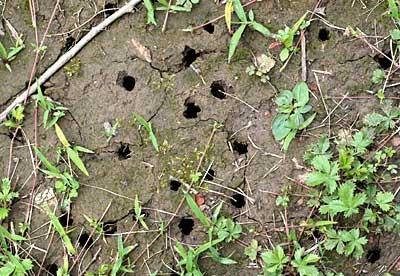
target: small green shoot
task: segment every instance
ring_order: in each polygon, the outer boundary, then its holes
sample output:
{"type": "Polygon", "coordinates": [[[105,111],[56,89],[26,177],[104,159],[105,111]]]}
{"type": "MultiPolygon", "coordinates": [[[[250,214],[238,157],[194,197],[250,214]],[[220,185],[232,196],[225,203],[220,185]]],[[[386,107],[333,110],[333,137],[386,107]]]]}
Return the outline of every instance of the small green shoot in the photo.
{"type": "Polygon", "coordinates": [[[147,122],[142,116],[135,112],[133,112],[133,116],[136,121],[147,131],[149,138],[154,148],[158,153],[159,151],[159,143],[158,145],[157,139],[153,131],[151,122],[147,122]]]}
{"type": "Polygon", "coordinates": [[[272,133],[277,141],[283,141],[283,149],[286,153],[291,142],[294,138],[297,132],[304,129],[311,124],[315,117],[316,113],[312,114],[307,118],[304,116],[311,111],[312,107],[309,103],[309,90],[307,84],[304,82],[299,82],[293,89],[292,91],[286,90],[280,92],[275,101],[278,106],[278,113],[274,118],[272,122],[272,133]]]}
{"type": "Polygon", "coordinates": [[[9,179],[7,178],[3,178],[1,183],[0,198],[0,221],[1,221],[8,217],[10,209],[10,205],[13,199],[18,198],[19,194],[17,192],[13,192],[11,189],[11,183],[9,179]]]}
{"type": "Polygon", "coordinates": [[[134,204],[134,208],[135,218],[146,230],[150,230],[149,229],[147,225],[144,220],[145,214],[142,214],[142,210],[141,203],[138,198],[138,196],[136,193],[134,204]]]}
{"type": "Polygon", "coordinates": [[[17,129],[22,127],[23,126],[24,112],[24,106],[20,105],[19,105],[13,109],[10,114],[7,118],[2,124],[10,129],[17,129]]]}
{"type": "Polygon", "coordinates": [[[373,84],[382,84],[382,83],[385,78],[385,74],[384,70],[380,69],[375,69],[373,72],[373,74],[371,80],[373,84]]]}
{"type": "Polygon", "coordinates": [[[18,54],[25,48],[25,46],[22,39],[17,39],[15,43],[15,46],[7,50],[5,46],[0,42],[0,59],[1,57],[3,63],[9,72],[12,72],[11,65],[10,67],[10,62],[15,59],[18,54]]]}
{"type": "Polygon", "coordinates": [[[135,245],[124,247],[123,243],[122,236],[118,236],[117,238],[118,252],[114,263],[111,272],[111,276],[116,276],[120,274],[118,273],[133,273],[133,269],[132,271],[133,266],[129,264],[129,261],[128,256],[130,253],[137,245],[135,245]],[[128,264],[124,264],[124,263],[128,262],[128,264]]]}
{"type": "Polygon", "coordinates": [[[254,262],[255,260],[256,262],[258,252],[261,250],[261,246],[258,245],[258,241],[254,239],[253,239],[250,244],[250,245],[245,248],[244,254],[249,257],[250,261],[254,262]]]}
{"type": "Polygon", "coordinates": [[[281,275],[282,272],[285,265],[289,262],[289,258],[286,256],[282,247],[278,245],[271,250],[261,253],[261,257],[265,264],[264,269],[265,276],[266,275],[281,275]]]}
{"type": "Polygon", "coordinates": [[[319,272],[317,268],[314,264],[318,262],[320,259],[320,257],[312,253],[306,254],[304,252],[304,248],[300,248],[295,251],[294,258],[295,259],[291,261],[291,265],[295,268],[300,275],[301,276],[319,275],[319,272]]]}

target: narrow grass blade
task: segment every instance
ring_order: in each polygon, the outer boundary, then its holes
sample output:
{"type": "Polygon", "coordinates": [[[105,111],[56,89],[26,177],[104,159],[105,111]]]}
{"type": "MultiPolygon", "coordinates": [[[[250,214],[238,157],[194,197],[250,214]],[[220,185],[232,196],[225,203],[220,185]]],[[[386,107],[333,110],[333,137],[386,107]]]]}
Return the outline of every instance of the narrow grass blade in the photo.
{"type": "Polygon", "coordinates": [[[241,0],[232,0],[233,2],[234,9],[236,14],[240,20],[242,22],[246,22],[247,20],[246,14],[242,5],[240,1],[241,0]]]}
{"type": "Polygon", "coordinates": [[[70,147],[70,143],[69,143],[60,127],[59,128],[58,124],[54,124],[55,128],[56,134],[60,141],[63,145],[65,147],[70,147]]]}
{"type": "Polygon", "coordinates": [[[185,198],[187,203],[191,210],[194,214],[206,228],[210,227],[211,225],[209,218],[207,218],[198,206],[193,198],[189,193],[185,193],[185,198]]]}
{"type": "Polygon", "coordinates": [[[89,176],[89,174],[84,164],[80,158],[77,152],[71,148],[69,147],[66,148],[67,152],[67,153],[72,162],[77,166],[79,170],[87,176],[89,176]]]}
{"type": "Polygon", "coordinates": [[[245,29],[247,25],[248,24],[242,24],[235,32],[232,37],[229,45],[228,58],[228,62],[229,64],[234,54],[238,44],[245,29]]]}
{"type": "Polygon", "coordinates": [[[143,0],[145,7],[147,11],[147,24],[152,24],[156,25],[157,24],[155,18],[154,12],[154,8],[151,1],[149,0],[143,0]]]}
{"type": "Polygon", "coordinates": [[[228,0],[225,5],[225,9],[224,14],[225,20],[229,33],[231,33],[232,17],[232,13],[234,9],[233,8],[233,4],[232,0],[228,0]]]}
{"type": "Polygon", "coordinates": [[[60,171],[53,165],[47,159],[38,148],[34,146],[35,147],[33,147],[36,153],[40,160],[49,171],[55,174],[60,174],[60,171]]]}

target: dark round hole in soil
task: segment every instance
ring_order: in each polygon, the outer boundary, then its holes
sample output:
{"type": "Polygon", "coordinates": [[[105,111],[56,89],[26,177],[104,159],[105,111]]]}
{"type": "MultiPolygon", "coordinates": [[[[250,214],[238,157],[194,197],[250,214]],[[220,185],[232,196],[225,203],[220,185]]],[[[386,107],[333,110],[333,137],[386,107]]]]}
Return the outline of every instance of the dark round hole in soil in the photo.
{"type": "Polygon", "coordinates": [[[82,233],[80,237],[79,238],[78,243],[84,248],[88,248],[93,244],[93,240],[91,236],[90,238],[90,235],[86,233],[82,233]]]}
{"type": "Polygon", "coordinates": [[[239,142],[235,140],[236,141],[233,141],[232,145],[232,149],[240,155],[245,154],[248,152],[248,144],[246,143],[239,142]]]}
{"type": "Polygon", "coordinates": [[[325,29],[326,28],[322,28],[319,30],[318,37],[320,41],[326,41],[330,39],[330,34],[329,30],[325,29]]]}
{"type": "Polygon", "coordinates": [[[104,234],[108,235],[116,233],[117,229],[117,224],[113,221],[108,221],[103,223],[103,230],[104,234]]]}
{"type": "Polygon", "coordinates": [[[53,263],[54,264],[51,264],[46,268],[47,270],[50,274],[55,276],[56,275],[57,275],[58,266],[57,265],[53,263]]]}
{"type": "Polygon", "coordinates": [[[106,3],[104,6],[105,11],[104,12],[105,17],[108,17],[112,15],[115,11],[117,7],[116,4],[112,3],[106,3]]]}
{"type": "Polygon", "coordinates": [[[215,29],[214,25],[211,23],[209,23],[205,25],[204,24],[203,29],[210,34],[213,34],[215,29]]]}
{"type": "Polygon", "coordinates": [[[175,180],[171,180],[170,183],[170,189],[173,191],[178,191],[181,185],[181,183],[179,181],[175,180]]]}
{"type": "Polygon", "coordinates": [[[237,208],[241,208],[244,207],[246,202],[244,196],[241,194],[237,193],[233,195],[232,194],[232,199],[230,199],[231,202],[233,206],[237,208]]]}
{"type": "Polygon", "coordinates": [[[189,218],[187,218],[183,217],[180,221],[178,225],[178,226],[180,229],[182,234],[185,235],[189,235],[193,229],[194,225],[194,223],[193,219],[189,218]]]}
{"type": "Polygon", "coordinates": [[[385,56],[378,54],[374,56],[374,60],[378,63],[381,68],[382,69],[384,70],[389,69],[392,63],[390,59],[387,57],[390,57],[390,51],[389,53],[385,53],[385,56]]]}
{"type": "Polygon", "coordinates": [[[375,247],[370,249],[369,249],[366,255],[367,261],[370,263],[374,263],[378,260],[380,259],[381,255],[381,249],[379,248],[375,247]]]}
{"type": "Polygon", "coordinates": [[[128,91],[132,91],[134,89],[135,85],[135,78],[131,76],[128,75],[128,76],[123,77],[122,82],[122,86],[128,91]]]}
{"type": "Polygon", "coordinates": [[[322,233],[320,231],[316,230],[315,229],[312,233],[313,237],[317,239],[319,239],[322,235],[322,233]]]}
{"type": "Polygon", "coordinates": [[[212,82],[211,87],[210,85],[211,90],[210,91],[213,96],[219,99],[224,99],[226,98],[226,94],[225,94],[227,86],[226,85],[224,81],[220,80],[212,82]]]}
{"type": "Polygon", "coordinates": [[[183,56],[182,63],[185,67],[189,67],[197,58],[200,55],[198,54],[197,54],[195,50],[186,45],[185,46],[184,50],[182,53],[183,56]]]}
{"type": "Polygon", "coordinates": [[[60,224],[64,227],[71,226],[73,224],[73,220],[70,214],[69,216],[68,213],[64,212],[66,213],[62,213],[59,218],[60,224]]]}
{"type": "Polygon", "coordinates": [[[193,102],[188,102],[186,101],[185,103],[186,109],[183,113],[183,116],[187,119],[193,119],[198,117],[197,113],[201,112],[201,108],[193,102]]]}
{"type": "Polygon", "coordinates": [[[64,46],[64,51],[68,51],[71,47],[72,48],[75,42],[75,38],[71,36],[68,36],[66,39],[64,46]]]}
{"type": "Polygon", "coordinates": [[[215,176],[215,172],[214,170],[210,168],[207,173],[205,177],[205,180],[211,181],[213,180],[215,176]]]}
{"type": "Polygon", "coordinates": [[[119,159],[127,159],[131,157],[131,151],[129,147],[129,145],[125,144],[121,144],[117,152],[119,159]]]}

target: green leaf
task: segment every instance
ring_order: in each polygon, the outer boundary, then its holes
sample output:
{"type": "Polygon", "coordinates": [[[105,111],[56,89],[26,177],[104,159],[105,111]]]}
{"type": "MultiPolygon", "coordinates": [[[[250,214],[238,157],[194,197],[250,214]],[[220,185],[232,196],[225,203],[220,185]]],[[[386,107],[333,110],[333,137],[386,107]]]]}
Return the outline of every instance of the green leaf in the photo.
{"type": "Polygon", "coordinates": [[[0,56],[3,61],[6,62],[8,61],[8,54],[6,49],[2,43],[0,41],[0,56]]]}
{"type": "MultiPolygon", "coordinates": [[[[384,70],[380,69],[376,69],[373,71],[372,80],[371,78],[372,83],[377,84],[381,84],[383,81],[385,77],[385,73],[384,70]]],[[[398,31],[399,38],[400,40],[400,30],[396,30],[398,31]]]]}
{"type": "Polygon", "coordinates": [[[308,87],[306,83],[302,81],[302,82],[297,83],[295,87],[293,89],[293,95],[296,102],[296,106],[298,107],[302,107],[306,105],[309,101],[309,91],[308,87]]]}
{"type": "Polygon", "coordinates": [[[242,23],[243,22],[247,22],[247,19],[246,14],[242,5],[240,1],[241,0],[232,0],[234,8],[234,10],[236,14],[242,23]]]}
{"type": "Polygon", "coordinates": [[[255,261],[257,258],[257,252],[261,250],[261,246],[258,245],[258,241],[254,239],[253,239],[250,244],[250,245],[245,248],[244,254],[249,257],[249,258],[251,261],[255,261]]]}
{"type": "Polygon", "coordinates": [[[388,0],[388,3],[391,17],[392,17],[397,20],[399,19],[399,12],[398,5],[396,0],[388,0]]]}
{"type": "Polygon", "coordinates": [[[313,114],[309,117],[300,125],[299,130],[302,130],[309,126],[313,121],[316,115],[316,113],[313,114]]]}
{"type": "Polygon", "coordinates": [[[225,5],[224,14],[225,22],[229,33],[231,33],[232,19],[232,13],[234,9],[233,6],[233,2],[232,0],[228,0],[225,5]]]}
{"type": "Polygon", "coordinates": [[[77,167],[79,170],[87,176],[89,176],[89,174],[84,164],[80,158],[78,152],[69,147],[66,148],[68,156],[71,160],[77,167]]]}
{"type": "Polygon", "coordinates": [[[367,244],[368,240],[364,237],[360,237],[360,234],[359,229],[352,229],[349,231],[344,231],[342,235],[342,239],[347,243],[345,247],[345,255],[348,256],[353,255],[356,259],[360,259],[362,256],[364,251],[363,246],[367,244]]]}
{"type": "Polygon", "coordinates": [[[381,191],[377,193],[375,203],[376,201],[376,203],[382,211],[386,212],[390,210],[392,207],[392,205],[391,204],[394,199],[394,194],[390,192],[381,192],[381,191]]]}
{"type": "Polygon", "coordinates": [[[277,114],[279,115],[275,116],[272,122],[272,132],[274,136],[275,140],[280,141],[284,139],[289,133],[291,130],[287,125],[288,115],[284,114],[277,114]]]}
{"type": "Polygon", "coordinates": [[[154,12],[154,8],[152,3],[151,0],[143,0],[144,4],[147,11],[147,24],[150,24],[157,25],[155,18],[154,12]]]}
{"type": "Polygon", "coordinates": [[[283,62],[287,60],[289,56],[289,49],[285,48],[283,48],[280,53],[279,56],[281,61],[283,62]]]}
{"type": "MultiPolygon", "coordinates": [[[[232,58],[234,54],[238,44],[245,29],[247,25],[248,24],[242,24],[235,32],[232,37],[229,45],[228,58],[228,63],[230,63],[232,58]]],[[[234,0],[234,2],[236,1],[240,1],[238,0],[234,0]]]]}
{"type": "Polygon", "coordinates": [[[297,132],[296,130],[291,130],[285,138],[283,145],[283,149],[285,153],[287,151],[292,140],[294,139],[297,132]]]}
{"type": "Polygon", "coordinates": [[[211,225],[209,218],[207,218],[198,206],[191,195],[189,193],[185,192],[184,196],[189,207],[194,214],[206,228],[210,227],[211,225]]]}
{"type": "Polygon", "coordinates": [[[60,174],[60,172],[58,168],[57,168],[53,165],[47,159],[42,153],[36,146],[33,146],[34,149],[41,162],[42,162],[49,171],[55,174],[60,174]]]}
{"type": "Polygon", "coordinates": [[[70,144],[66,138],[62,130],[58,125],[59,124],[54,124],[55,128],[56,134],[60,141],[63,145],[65,147],[70,147],[70,144]]]}
{"type": "Polygon", "coordinates": [[[277,273],[277,274],[281,273],[285,264],[289,262],[289,258],[286,256],[282,247],[278,245],[278,246],[274,247],[272,250],[264,252],[260,255],[263,260],[265,265],[263,270],[267,273],[277,273]]]}
{"type": "Polygon", "coordinates": [[[268,28],[267,28],[263,25],[255,21],[253,21],[250,25],[253,29],[257,31],[266,37],[271,37],[272,35],[272,34],[268,28]]]}
{"type": "Polygon", "coordinates": [[[352,143],[352,145],[356,150],[357,153],[365,153],[368,146],[372,143],[372,139],[366,135],[362,131],[358,131],[354,136],[352,143]]]}

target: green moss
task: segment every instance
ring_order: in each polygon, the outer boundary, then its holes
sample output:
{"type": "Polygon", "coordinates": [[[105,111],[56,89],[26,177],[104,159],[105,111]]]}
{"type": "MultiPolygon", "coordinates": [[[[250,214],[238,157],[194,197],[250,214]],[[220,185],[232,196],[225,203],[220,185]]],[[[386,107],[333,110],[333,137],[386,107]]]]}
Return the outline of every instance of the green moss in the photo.
{"type": "Polygon", "coordinates": [[[81,70],[81,63],[80,59],[76,58],[73,58],[68,64],[64,66],[64,70],[65,74],[69,77],[78,76],[81,70]]]}

